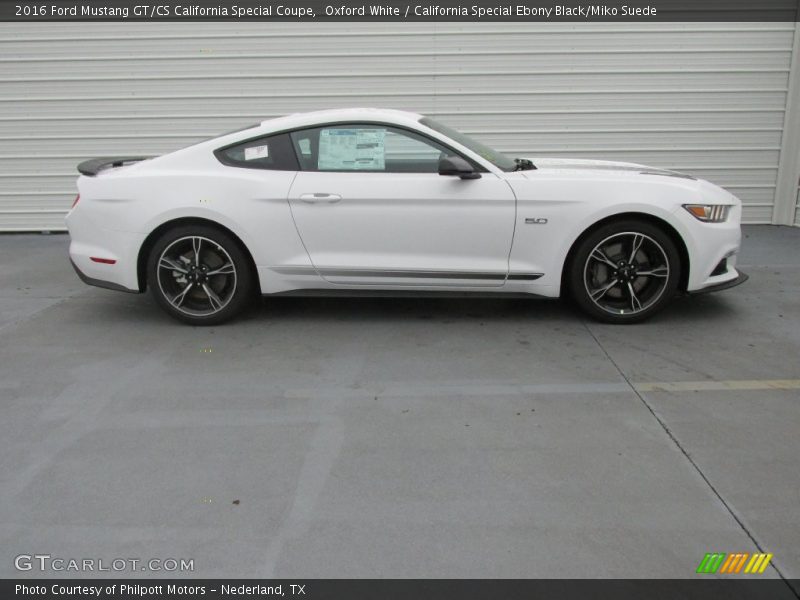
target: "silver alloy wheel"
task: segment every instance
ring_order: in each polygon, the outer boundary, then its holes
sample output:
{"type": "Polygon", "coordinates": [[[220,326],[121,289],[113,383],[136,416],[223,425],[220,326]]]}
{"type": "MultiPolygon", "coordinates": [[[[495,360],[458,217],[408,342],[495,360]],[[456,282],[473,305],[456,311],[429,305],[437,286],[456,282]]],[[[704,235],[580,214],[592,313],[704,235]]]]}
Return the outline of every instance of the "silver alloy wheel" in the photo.
{"type": "Polygon", "coordinates": [[[667,287],[670,274],[669,261],[666,253],[660,244],[651,237],[640,232],[619,232],[604,239],[594,247],[586,259],[583,276],[585,289],[591,301],[602,310],[615,315],[636,314],[648,309],[659,300],[667,287]]]}
{"type": "Polygon", "coordinates": [[[175,240],[163,250],[157,264],[157,278],[159,287],[163,295],[176,310],[192,316],[209,316],[219,312],[231,301],[237,289],[237,272],[230,254],[216,242],[204,236],[187,236],[175,240]]]}

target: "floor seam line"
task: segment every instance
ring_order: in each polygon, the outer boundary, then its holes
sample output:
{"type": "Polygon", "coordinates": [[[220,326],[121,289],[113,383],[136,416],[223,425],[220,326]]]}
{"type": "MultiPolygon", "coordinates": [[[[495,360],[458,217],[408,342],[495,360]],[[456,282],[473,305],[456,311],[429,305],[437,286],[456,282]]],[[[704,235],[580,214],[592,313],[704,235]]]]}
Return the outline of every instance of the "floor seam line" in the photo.
{"type": "MultiPolygon", "coordinates": [[[[695,461],[691,457],[670,429],[629,379],[599,340],[584,319],[582,319],[583,325],[602,352],[611,363],[632,391],[651,414],[656,421],[704,481],[738,525],[761,553],[765,553],[764,548],[736,514],[695,461]]],[[[800,591],[794,588],[775,563],[771,560],[770,565],[793,593],[796,598],[800,599],[800,591]]]]}
{"type": "Polygon", "coordinates": [[[62,297],[61,299],[38,310],[30,314],[21,316],[21,317],[0,325],[0,333],[12,330],[19,326],[20,326],[29,321],[33,318],[50,309],[58,306],[68,301],[71,297],[62,297]]]}

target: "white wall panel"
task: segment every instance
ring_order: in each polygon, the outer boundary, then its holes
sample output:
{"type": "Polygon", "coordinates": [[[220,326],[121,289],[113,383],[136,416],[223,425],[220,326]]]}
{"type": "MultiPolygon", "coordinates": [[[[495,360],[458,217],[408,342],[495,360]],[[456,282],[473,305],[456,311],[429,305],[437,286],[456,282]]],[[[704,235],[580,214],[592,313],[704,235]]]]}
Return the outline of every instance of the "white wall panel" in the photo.
{"type": "Polygon", "coordinates": [[[785,132],[789,84],[796,28],[794,23],[621,23],[565,25],[422,23],[0,23],[0,230],[58,230],[75,193],[75,165],[83,159],[110,154],[159,154],[260,119],[296,111],[349,106],[374,106],[407,109],[430,114],[513,154],[617,159],[688,171],[726,186],[745,201],[744,218],[750,222],[772,222],[781,149],[798,133],[785,132]]]}

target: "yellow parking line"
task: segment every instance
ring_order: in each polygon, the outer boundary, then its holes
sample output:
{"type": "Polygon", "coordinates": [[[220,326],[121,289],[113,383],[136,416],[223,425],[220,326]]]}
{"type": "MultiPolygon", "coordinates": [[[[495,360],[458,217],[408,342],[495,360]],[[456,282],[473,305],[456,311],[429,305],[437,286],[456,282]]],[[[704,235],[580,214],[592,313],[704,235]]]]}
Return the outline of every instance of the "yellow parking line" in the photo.
{"type": "Polygon", "coordinates": [[[800,389],[800,379],[776,379],[772,380],[738,380],[708,381],[660,382],[653,382],[633,383],[634,388],[640,392],[676,392],[709,391],[766,390],[791,390],[800,389]]]}

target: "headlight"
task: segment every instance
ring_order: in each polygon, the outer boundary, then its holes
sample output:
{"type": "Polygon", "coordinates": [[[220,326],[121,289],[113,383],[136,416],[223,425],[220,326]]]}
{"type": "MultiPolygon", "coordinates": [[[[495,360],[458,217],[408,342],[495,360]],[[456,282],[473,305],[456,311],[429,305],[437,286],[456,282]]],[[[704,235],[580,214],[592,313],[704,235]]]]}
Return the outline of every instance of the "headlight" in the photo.
{"type": "Polygon", "coordinates": [[[683,206],[687,211],[700,221],[711,223],[720,223],[727,220],[732,205],[705,205],[689,204],[683,206]]]}

